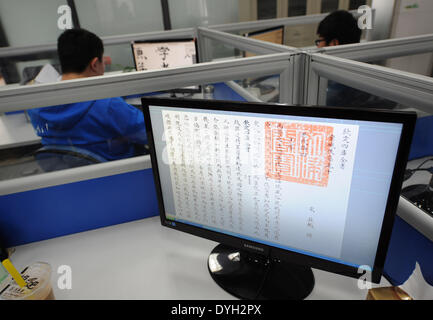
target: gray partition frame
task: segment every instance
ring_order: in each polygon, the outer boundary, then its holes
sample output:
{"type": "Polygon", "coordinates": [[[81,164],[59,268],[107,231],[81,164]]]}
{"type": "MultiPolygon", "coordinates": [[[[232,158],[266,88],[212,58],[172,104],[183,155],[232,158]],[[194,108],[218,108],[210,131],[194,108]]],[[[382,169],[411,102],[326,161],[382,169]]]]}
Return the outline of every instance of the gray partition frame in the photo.
{"type": "Polygon", "coordinates": [[[433,78],[392,69],[384,67],[322,54],[311,54],[309,63],[307,104],[326,105],[326,95],[327,79],[332,80],[369,93],[381,97],[394,101],[398,103],[416,108],[430,114],[433,114],[433,78]]]}
{"type": "MultiPolygon", "coordinates": [[[[299,54],[299,50],[295,48],[263,41],[236,35],[234,35],[206,28],[198,27],[197,32],[201,61],[210,61],[211,59],[210,45],[209,40],[214,40],[241,50],[263,55],[283,53],[290,53],[295,55],[299,54]]],[[[280,77],[280,95],[279,99],[280,103],[293,104],[297,103],[298,93],[295,91],[299,89],[290,84],[297,83],[296,75],[298,76],[295,66],[295,59],[291,59],[290,63],[290,67],[284,69],[284,71],[279,73],[280,77]]],[[[237,62],[244,59],[235,59],[237,62]]],[[[237,84],[230,83],[232,86],[237,84]]],[[[266,75],[265,73],[258,76],[266,75]]],[[[238,90],[243,91],[240,87],[238,90]]]]}
{"type": "Polygon", "coordinates": [[[425,53],[433,52],[433,33],[424,35],[400,38],[376,41],[329,47],[319,49],[309,50],[309,53],[321,53],[342,58],[364,62],[369,62],[404,56],[425,53]]]}
{"type": "MultiPolygon", "coordinates": [[[[15,86],[8,88],[8,86],[0,88],[0,112],[6,112],[22,110],[97,99],[146,93],[205,83],[212,83],[265,75],[283,74],[283,79],[288,79],[288,75],[293,73],[293,53],[287,52],[234,60],[198,64],[187,67],[150,71],[145,71],[125,73],[94,77],[47,84],[37,84],[29,86],[15,86]]],[[[287,86],[283,88],[289,87],[286,81],[287,86]]]]}
{"type": "MultiPolygon", "coordinates": [[[[316,49],[306,51],[309,55],[309,60],[313,59],[314,54],[322,54],[362,62],[371,62],[410,55],[433,52],[433,34],[427,34],[425,35],[369,42],[316,49]]],[[[327,79],[323,77],[317,79],[316,75],[311,73],[310,64],[307,67],[309,76],[308,82],[312,82],[313,88],[307,89],[309,92],[305,92],[305,103],[313,103],[324,104],[326,93],[327,83],[327,79]],[[317,92],[315,86],[319,86],[317,92]]],[[[394,69],[394,74],[403,73],[394,69]]],[[[426,111],[425,107],[420,107],[421,110],[426,111]]],[[[378,71],[380,67],[371,69],[378,71]]],[[[395,99],[386,97],[390,100],[396,101],[395,99]]],[[[397,101],[403,103],[405,99],[397,101]]],[[[371,92],[366,89],[363,91],[371,92]]],[[[415,78],[411,80],[417,81],[415,78]]],[[[427,112],[433,112],[433,110],[427,112]]]]}

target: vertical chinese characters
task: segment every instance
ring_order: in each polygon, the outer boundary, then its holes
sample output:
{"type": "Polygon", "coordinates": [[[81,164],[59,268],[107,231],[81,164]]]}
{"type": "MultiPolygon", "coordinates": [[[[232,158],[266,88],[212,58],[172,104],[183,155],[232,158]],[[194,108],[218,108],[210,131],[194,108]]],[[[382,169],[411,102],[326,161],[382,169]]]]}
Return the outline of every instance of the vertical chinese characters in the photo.
{"type": "Polygon", "coordinates": [[[168,57],[170,52],[170,48],[167,46],[159,46],[161,47],[157,47],[156,50],[159,55],[160,56],[162,61],[161,68],[169,68],[170,65],[169,64],[167,61],[167,57],[168,57]]]}

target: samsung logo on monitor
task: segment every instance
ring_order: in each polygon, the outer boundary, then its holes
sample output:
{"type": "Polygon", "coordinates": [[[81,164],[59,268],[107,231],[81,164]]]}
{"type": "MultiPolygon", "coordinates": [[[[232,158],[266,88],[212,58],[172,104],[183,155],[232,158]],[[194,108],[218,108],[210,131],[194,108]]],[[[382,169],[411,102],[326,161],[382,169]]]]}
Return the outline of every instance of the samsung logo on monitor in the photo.
{"type": "Polygon", "coordinates": [[[244,243],[243,245],[245,248],[252,249],[257,251],[264,252],[264,249],[260,247],[258,247],[248,244],[244,243]]]}

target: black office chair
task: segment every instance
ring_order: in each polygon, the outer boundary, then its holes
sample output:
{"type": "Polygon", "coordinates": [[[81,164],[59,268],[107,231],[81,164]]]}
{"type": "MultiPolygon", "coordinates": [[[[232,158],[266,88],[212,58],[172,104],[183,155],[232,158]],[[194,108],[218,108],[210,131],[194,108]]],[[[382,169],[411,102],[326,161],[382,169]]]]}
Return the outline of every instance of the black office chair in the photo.
{"type": "Polygon", "coordinates": [[[39,165],[44,172],[49,172],[66,169],[107,162],[108,160],[97,154],[88,150],[79,147],[73,146],[53,145],[45,146],[35,151],[34,156],[38,162],[39,165]]]}

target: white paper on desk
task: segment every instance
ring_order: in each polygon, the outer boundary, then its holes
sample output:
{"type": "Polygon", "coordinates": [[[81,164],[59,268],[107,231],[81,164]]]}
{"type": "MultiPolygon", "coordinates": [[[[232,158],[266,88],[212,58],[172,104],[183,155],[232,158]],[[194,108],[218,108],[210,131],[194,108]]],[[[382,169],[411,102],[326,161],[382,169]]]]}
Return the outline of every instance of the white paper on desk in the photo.
{"type": "Polygon", "coordinates": [[[399,287],[402,289],[410,296],[415,300],[433,300],[433,286],[430,286],[425,280],[418,262],[417,261],[416,266],[414,271],[407,281],[399,287]]]}
{"type": "Polygon", "coordinates": [[[44,83],[56,82],[60,80],[60,75],[54,67],[50,64],[45,64],[35,79],[35,83],[41,84],[44,83]]]}

